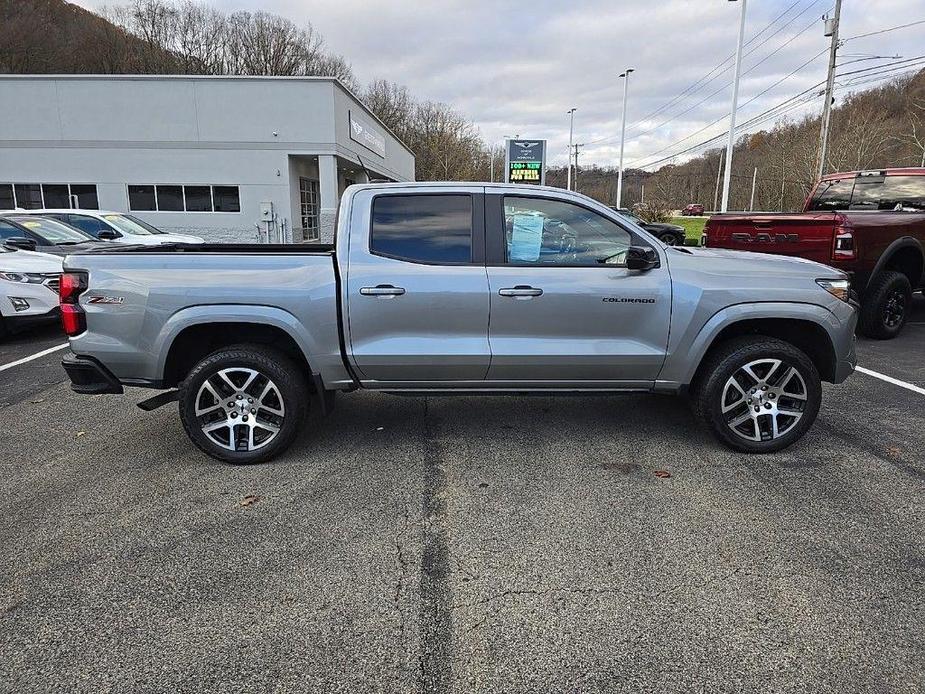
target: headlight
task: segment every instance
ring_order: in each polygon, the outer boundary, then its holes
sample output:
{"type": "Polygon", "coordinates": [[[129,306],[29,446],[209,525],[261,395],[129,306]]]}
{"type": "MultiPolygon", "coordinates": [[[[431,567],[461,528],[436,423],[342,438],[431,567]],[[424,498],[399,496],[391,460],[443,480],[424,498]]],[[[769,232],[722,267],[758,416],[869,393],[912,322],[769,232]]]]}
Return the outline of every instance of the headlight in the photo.
{"type": "Polygon", "coordinates": [[[23,273],[0,271],[0,279],[1,279],[13,282],[23,283],[40,284],[46,280],[47,276],[40,273],[23,273]]]}
{"type": "Polygon", "coordinates": [[[845,279],[834,280],[830,279],[817,279],[816,283],[821,287],[840,300],[847,302],[849,301],[849,281],[845,279]]]}

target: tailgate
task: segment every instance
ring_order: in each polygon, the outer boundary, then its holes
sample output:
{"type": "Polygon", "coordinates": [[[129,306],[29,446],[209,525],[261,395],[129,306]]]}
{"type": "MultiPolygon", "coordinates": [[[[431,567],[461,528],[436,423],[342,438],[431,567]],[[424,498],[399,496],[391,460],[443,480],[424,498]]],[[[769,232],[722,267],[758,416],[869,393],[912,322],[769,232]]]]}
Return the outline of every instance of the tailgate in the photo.
{"type": "Polygon", "coordinates": [[[819,213],[714,215],[708,221],[704,231],[703,245],[710,247],[796,256],[831,265],[836,219],[836,212],[820,212],[819,213]]]}

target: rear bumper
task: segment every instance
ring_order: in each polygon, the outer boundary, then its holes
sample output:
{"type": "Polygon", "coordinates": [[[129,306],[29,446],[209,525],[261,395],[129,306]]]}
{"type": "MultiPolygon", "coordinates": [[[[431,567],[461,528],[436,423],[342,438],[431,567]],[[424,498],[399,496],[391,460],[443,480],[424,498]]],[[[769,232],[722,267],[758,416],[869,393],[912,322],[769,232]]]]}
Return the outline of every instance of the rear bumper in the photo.
{"type": "Polygon", "coordinates": [[[75,355],[69,355],[62,360],[62,365],[71,382],[72,391],[82,394],[122,394],[124,390],[118,379],[103,365],[91,357],[75,355]]]}

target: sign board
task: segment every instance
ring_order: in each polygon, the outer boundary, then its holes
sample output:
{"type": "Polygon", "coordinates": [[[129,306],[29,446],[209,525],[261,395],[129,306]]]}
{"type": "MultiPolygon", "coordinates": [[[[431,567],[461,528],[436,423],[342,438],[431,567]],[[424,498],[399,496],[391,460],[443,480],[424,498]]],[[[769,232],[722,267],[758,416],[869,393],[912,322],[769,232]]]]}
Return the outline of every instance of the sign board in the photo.
{"type": "Polygon", "coordinates": [[[350,128],[350,138],[366,148],[382,157],[386,157],[386,141],[385,136],[381,133],[367,120],[354,116],[353,111],[348,111],[349,124],[350,128]]]}
{"type": "Polygon", "coordinates": [[[546,140],[532,139],[515,139],[506,141],[505,183],[545,185],[546,161],[546,140]]]}

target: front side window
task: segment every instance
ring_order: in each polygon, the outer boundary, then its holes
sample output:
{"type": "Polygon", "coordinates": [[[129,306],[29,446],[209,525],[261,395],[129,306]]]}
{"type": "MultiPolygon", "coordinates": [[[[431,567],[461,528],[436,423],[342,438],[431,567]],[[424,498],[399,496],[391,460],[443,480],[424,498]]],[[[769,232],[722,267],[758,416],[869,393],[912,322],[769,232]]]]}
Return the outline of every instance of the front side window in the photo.
{"type": "Polygon", "coordinates": [[[573,266],[624,265],[627,251],[633,243],[631,234],[615,222],[577,205],[561,201],[538,198],[504,197],[504,206],[506,249],[506,261],[511,264],[573,266]]]}
{"type": "Polygon", "coordinates": [[[98,238],[100,231],[108,230],[111,228],[103,221],[88,215],[70,214],[67,220],[69,224],[97,238],[98,238]]]}
{"type": "Polygon", "coordinates": [[[851,203],[852,190],[856,179],[850,178],[821,181],[814,192],[808,208],[811,211],[822,211],[847,210],[851,203]]]}
{"type": "Polygon", "coordinates": [[[157,232],[151,232],[150,227],[142,224],[139,220],[118,214],[104,215],[104,219],[117,230],[123,234],[128,235],[150,235],[157,232]]]}
{"type": "Polygon", "coordinates": [[[20,237],[24,237],[25,233],[18,227],[5,221],[0,221],[0,240],[5,240],[20,237]]]}
{"type": "Polygon", "coordinates": [[[472,203],[470,195],[394,195],[380,196],[374,199],[370,250],[375,253],[414,262],[433,264],[458,264],[471,262],[472,252],[472,203]]]}

